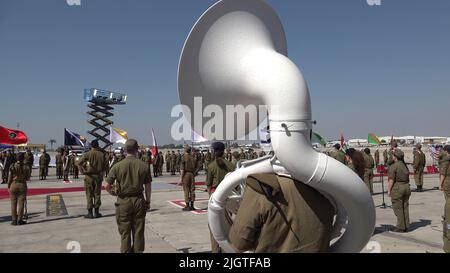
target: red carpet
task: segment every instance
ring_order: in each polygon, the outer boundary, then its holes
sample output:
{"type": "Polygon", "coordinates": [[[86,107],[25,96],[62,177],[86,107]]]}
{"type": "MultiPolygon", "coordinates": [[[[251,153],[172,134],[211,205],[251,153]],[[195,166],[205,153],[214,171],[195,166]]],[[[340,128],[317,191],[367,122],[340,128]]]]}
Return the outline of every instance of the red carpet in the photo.
{"type": "MultiPolygon", "coordinates": [[[[27,195],[29,196],[40,195],[45,195],[54,193],[75,192],[84,192],[84,187],[75,187],[71,188],[46,188],[32,189],[28,189],[27,195]]],[[[7,189],[0,189],[0,199],[8,199],[9,197],[9,193],[7,189]]]]}

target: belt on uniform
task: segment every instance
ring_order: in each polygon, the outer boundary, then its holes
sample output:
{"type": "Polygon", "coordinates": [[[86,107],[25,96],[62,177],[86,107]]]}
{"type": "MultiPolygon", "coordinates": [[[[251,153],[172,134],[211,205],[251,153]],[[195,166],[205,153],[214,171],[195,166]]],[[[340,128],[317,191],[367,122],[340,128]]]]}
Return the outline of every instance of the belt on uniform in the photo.
{"type": "Polygon", "coordinates": [[[118,195],[118,197],[124,199],[122,198],[136,197],[140,197],[142,196],[143,198],[143,193],[141,192],[137,193],[123,194],[118,195]]]}

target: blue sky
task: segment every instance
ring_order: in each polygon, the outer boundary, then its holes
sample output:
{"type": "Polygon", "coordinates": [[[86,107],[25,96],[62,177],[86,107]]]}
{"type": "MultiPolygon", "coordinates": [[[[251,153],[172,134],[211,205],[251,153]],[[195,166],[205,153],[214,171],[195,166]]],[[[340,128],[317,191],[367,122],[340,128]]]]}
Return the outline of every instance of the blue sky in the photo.
{"type": "MultiPolygon", "coordinates": [[[[86,112],[87,108],[82,98],[84,88],[95,87],[126,92],[129,96],[129,104],[116,108],[115,126],[128,131],[129,135],[145,143],[151,143],[150,127],[154,127],[160,144],[171,143],[170,126],[175,120],[170,117],[171,107],[178,103],[177,86],[177,68],[179,56],[186,36],[198,17],[215,1],[205,0],[167,0],[163,1],[143,0],[82,0],[82,6],[68,6],[65,0],[1,0],[0,8],[0,125],[15,128],[18,122],[27,133],[32,143],[47,143],[50,138],[56,138],[61,145],[65,127],[84,134],[88,129],[86,112]]],[[[315,129],[328,139],[338,139],[342,131],[346,137],[365,138],[370,131],[380,135],[450,135],[449,119],[450,107],[450,0],[383,0],[381,6],[374,7],[367,5],[365,0],[270,0],[269,2],[279,15],[286,30],[290,58],[300,67],[310,88],[314,118],[319,122],[315,129]]]]}

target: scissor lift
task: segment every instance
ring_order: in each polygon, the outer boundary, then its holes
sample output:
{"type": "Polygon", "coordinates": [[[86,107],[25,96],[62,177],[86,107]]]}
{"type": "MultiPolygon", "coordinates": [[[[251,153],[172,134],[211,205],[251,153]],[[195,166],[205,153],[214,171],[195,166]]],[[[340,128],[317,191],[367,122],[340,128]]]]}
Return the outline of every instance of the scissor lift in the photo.
{"type": "Polygon", "coordinates": [[[88,103],[88,108],[91,110],[86,113],[93,118],[87,122],[95,128],[87,132],[89,134],[99,141],[100,146],[105,150],[114,144],[109,140],[110,132],[110,128],[113,124],[113,122],[110,118],[114,115],[112,111],[115,109],[111,105],[122,105],[126,104],[127,99],[127,95],[119,93],[98,89],[94,88],[90,89],[85,89],[84,94],[84,98],[88,103]]]}

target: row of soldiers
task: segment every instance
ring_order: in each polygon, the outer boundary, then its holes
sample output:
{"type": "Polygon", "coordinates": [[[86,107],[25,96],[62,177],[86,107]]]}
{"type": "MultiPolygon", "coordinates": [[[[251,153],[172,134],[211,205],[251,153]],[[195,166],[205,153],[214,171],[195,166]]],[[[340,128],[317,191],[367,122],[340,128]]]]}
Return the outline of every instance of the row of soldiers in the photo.
{"type": "MultiPolygon", "coordinates": [[[[366,148],[361,151],[362,156],[364,159],[364,171],[362,175],[360,175],[362,179],[366,184],[373,195],[373,187],[374,169],[380,166],[387,167],[393,164],[393,148],[389,149],[385,149],[382,154],[383,154],[383,164],[381,164],[380,157],[380,151],[377,149],[374,154],[374,156],[372,156],[370,148],[366,148]]],[[[416,186],[416,192],[423,192],[423,177],[424,171],[426,164],[426,158],[425,154],[422,150],[422,144],[417,144],[414,148],[413,155],[414,157],[412,165],[413,166],[415,182],[416,186]]],[[[354,169],[353,162],[349,162],[345,160],[345,153],[341,150],[341,146],[338,144],[336,144],[333,151],[329,152],[328,155],[339,161],[344,164],[348,165],[350,168],[354,169]]],[[[392,144],[396,147],[398,145],[392,144]]]]}
{"type": "MultiPolygon", "coordinates": [[[[405,161],[405,154],[398,146],[396,141],[392,141],[390,149],[383,152],[384,167],[387,167],[388,181],[388,185],[387,194],[391,199],[393,211],[397,218],[397,225],[390,230],[394,232],[407,232],[410,226],[409,209],[409,200],[411,195],[410,182],[410,171],[405,161]]],[[[366,148],[363,152],[359,152],[351,148],[343,152],[338,143],[329,155],[354,170],[367,185],[373,194],[373,168],[380,165],[380,155],[378,149],[375,153],[375,159],[370,155],[370,149],[366,148]]],[[[440,190],[444,192],[445,202],[444,212],[443,231],[444,251],[450,254],[450,145],[443,147],[438,147],[438,154],[431,156],[439,163],[439,180],[440,190]]],[[[416,192],[423,192],[423,176],[426,163],[426,157],[422,149],[422,144],[417,144],[413,152],[414,159],[412,164],[415,183],[416,183],[416,192]]]]}
{"type": "MultiPolygon", "coordinates": [[[[0,169],[2,172],[2,184],[6,184],[9,176],[10,168],[17,162],[19,154],[17,154],[12,150],[3,151],[0,155],[0,169]]],[[[39,158],[39,174],[40,180],[45,180],[48,175],[49,166],[51,158],[49,154],[44,150],[39,158]]],[[[24,158],[24,165],[28,166],[27,171],[29,172],[28,179],[30,179],[35,157],[31,150],[27,149],[25,153],[23,154],[24,158]]]]}

